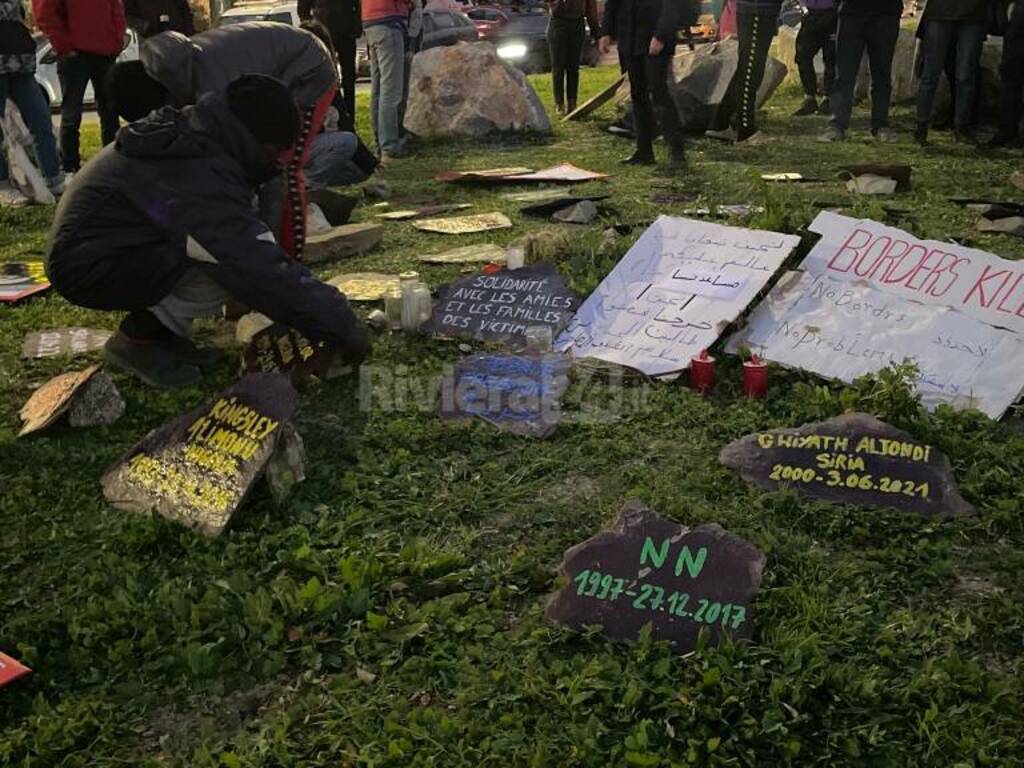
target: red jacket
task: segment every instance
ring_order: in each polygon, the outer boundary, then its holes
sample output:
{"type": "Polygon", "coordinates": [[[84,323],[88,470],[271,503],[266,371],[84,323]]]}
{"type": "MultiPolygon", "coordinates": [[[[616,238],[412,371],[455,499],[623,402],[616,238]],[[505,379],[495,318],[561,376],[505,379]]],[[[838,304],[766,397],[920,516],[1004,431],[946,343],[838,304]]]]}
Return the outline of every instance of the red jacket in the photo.
{"type": "Polygon", "coordinates": [[[387,20],[398,19],[407,21],[411,10],[410,0],[362,0],[361,9],[362,19],[364,27],[387,20]]]}
{"type": "Polygon", "coordinates": [[[75,52],[112,56],[118,55],[123,49],[126,24],[122,0],[32,0],[33,11],[36,22],[51,43],[57,55],[62,56],[75,52]]]}

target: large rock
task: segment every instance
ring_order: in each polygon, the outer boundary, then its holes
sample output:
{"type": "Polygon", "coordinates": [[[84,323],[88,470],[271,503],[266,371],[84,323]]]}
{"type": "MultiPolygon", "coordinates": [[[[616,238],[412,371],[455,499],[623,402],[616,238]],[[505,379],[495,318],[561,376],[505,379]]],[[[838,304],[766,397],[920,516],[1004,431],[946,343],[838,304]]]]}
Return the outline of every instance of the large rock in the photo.
{"type": "MultiPolygon", "coordinates": [[[[734,37],[722,41],[697,47],[696,51],[684,50],[676,55],[673,64],[674,83],[670,83],[672,94],[685,130],[692,133],[701,133],[709,127],[725,94],[738,64],[738,42],[734,37]]],[[[764,104],[784,80],[788,70],[779,60],[769,57],[763,82],[758,92],[757,103],[758,107],[764,104]]]]}
{"type": "Polygon", "coordinates": [[[478,137],[497,132],[549,131],[551,127],[549,119],[536,93],[522,73],[499,58],[492,43],[479,42],[431,49],[417,54],[413,61],[409,101],[405,119],[405,129],[420,137],[478,137]]]}

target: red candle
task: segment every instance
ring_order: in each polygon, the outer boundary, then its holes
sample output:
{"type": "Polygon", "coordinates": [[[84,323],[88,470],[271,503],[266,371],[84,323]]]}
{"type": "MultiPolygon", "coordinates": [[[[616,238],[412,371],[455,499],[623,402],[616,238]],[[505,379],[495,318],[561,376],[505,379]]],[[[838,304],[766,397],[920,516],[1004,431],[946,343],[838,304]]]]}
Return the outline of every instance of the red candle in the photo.
{"type": "Polygon", "coordinates": [[[743,388],[747,398],[758,399],[765,397],[768,385],[768,364],[756,355],[750,360],[744,363],[743,372],[743,388]]]}
{"type": "Polygon", "coordinates": [[[690,387],[696,391],[703,393],[708,393],[713,389],[715,381],[715,359],[705,349],[697,356],[691,358],[690,379],[690,387]]]}

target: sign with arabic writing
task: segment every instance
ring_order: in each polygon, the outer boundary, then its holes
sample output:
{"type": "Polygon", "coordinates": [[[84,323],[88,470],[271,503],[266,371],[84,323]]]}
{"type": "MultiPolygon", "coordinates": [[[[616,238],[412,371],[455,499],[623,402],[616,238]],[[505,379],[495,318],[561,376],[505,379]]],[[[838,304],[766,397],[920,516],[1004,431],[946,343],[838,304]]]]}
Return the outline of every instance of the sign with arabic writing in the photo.
{"type": "Polygon", "coordinates": [[[735,470],[745,479],[769,490],[791,487],[801,495],[833,502],[875,507],[887,507],[928,516],[956,517],[975,514],[975,509],[962,498],[947,457],[935,447],[917,440],[908,434],[865,413],[849,413],[835,418],[794,429],[776,429],[746,436],[725,447],[718,457],[723,464],[735,470]]]}
{"type": "Polygon", "coordinates": [[[907,232],[872,221],[855,219],[822,211],[810,226],[811,231],[821,234],[822,238],[803,261],[802,269],[845,282],[865,282],[874,289],[924,304],[951,307],[980,321],[1024,333],[1024,264],[1004,259],[990,253],[945,242],[922,240],[907,232]]]}
{"type": "Polygon", "coordinates": [[[286,376],[274,373],[254,373],[246,376],[219,396],[147,435],[104,475],[102,482],[104,496],[116,508],[147,513],[152,510],[210,535],[221,533],[265,469],[295,409],[297,395],[286,376]]]}
{"type": "Polygon", "coordinates": [[[557,339],[557,349],[570,351],[576,357],[590,357],[624,365],[654,376],[675,376],[688,367],[692,357],[711,345],[767,284],[799,241],[796,236],[732,227],[690,219],[662,217],[647,229],[582,306],[564,333],[557,339]]]}
{"type": "Polygon", "coordinates": [[[705,524],[692,529],[663,518],[634,500],[626,503],[615,525],[566,551],[560,571],[566,585],[552,596],[546,608],[547,618],[576,630],[599,625],[606,636],[620,640],[637,640],[646,625],[653,639],[667,642],[677,654],[694,650],[703,631],[712,645],[727,637],[735,640],[748,639],[753,635],[752,602],[760,587],[766,557],[754,544],[725,531],[719,524],[705,524]]]}
{"type": "Polygon", "coordinates": [[[931,408],[944,403],[956,408],[977,408],[997,420],[1017,398],[1024,386],[1024,340],[1016,333],[1002,330],[950,308],[923,305],[873,288],[867,284],[850,284],[813,272],[789,272],[750,316],[746,327],[731,337],[726,350],[734,352],[744,345],[768,360],[849,383],[858,377],[910,359],[919,367],[917,388],[925,405],[931,408]]]}

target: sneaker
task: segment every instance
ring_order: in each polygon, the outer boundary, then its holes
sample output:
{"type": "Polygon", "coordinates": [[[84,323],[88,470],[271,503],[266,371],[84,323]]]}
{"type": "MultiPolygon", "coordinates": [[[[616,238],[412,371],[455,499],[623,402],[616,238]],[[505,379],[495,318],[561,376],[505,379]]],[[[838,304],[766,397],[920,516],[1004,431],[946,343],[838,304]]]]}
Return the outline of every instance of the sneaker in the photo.
{"type": "Polygon", "coordinates": [[[190,339],[175,336],[169,344],[170,351],[178,360],[185,364],[195,366],[201,369],[207,369],[217,366],[225,357],[225,353],[220,349],[208,347],[204,348],[197,347],[190,339]]]}
{"type": "Polygon", "coordinates": [[[817,140],[820,143],[834,143],[841,142],[846,140],[846,132],[835,126],[829,126],[824,133],[819,136],[817,140]]]}
{"type": "Polygon", "coordinates": [[[105,358],[115,368],[134,375],[151,386],[163,389],[173,389],[192,385],[198,383],[202,377],[198,367],[184,363],[175,355],[169,343],[137,341],[118,331],[106,343],[104,349],[105,358]]]}
{"type": "Polygon", "coordinates": [[[72,174],[61,174],[54,177],[48,178],[46,181],[47,187],[51,193],[55,198],[59,198],[66,191],[67,185],[72,177],[72,174]]]}
{"type": "Polygon", "coordinates": [[[18,207],[26,205],[31,201],[21,191],[8,182],[0,183],[0,206],[7,207],[18,207]]]}
{"type": "Polygon", "coordinates": [[[720,130],[707,130],[704,135],[708,138],[731,143],[735,142],[737,138],[737,133],[732,127],[720,130]]]}
{"type": "Polygon", "coordinates": [[[813,115],[818,112],[819,106],[816,99],[813,97],[808,96],[804,100],[801,105],[793,114],[794,117],[800,117],[813,115]]]}
{"type": "Polygon", "coordinates": [[[624,165],[651,165],[655,163],[655,157],[652,151],[643,151],[637,150],[620,162],[624,165]]]}
{"type": "Polygon", "coordinates": [[[827,96],[820,104],[818,108],[818,115],[827,116],[832,116],[832,110],[830,100],[827,96]]]}
{"type": "Polygon", "coordinates": [[[736,139],[736,143],[740,143],[749,146],[760,146],[765,144],[769,140],[759,131],[753,131],[755,132],[745,135],[739,134],[736,139]]]}
{"type": "Polygon", "coordinates": [[[884,143],[896,143],[898,139],[897,133],[890,126],[883,126],[872,131],[872,134],[877,141],[884,143]]]}

